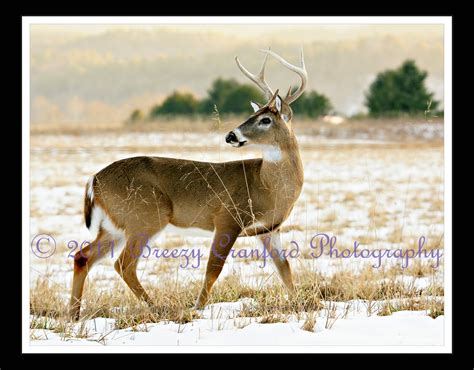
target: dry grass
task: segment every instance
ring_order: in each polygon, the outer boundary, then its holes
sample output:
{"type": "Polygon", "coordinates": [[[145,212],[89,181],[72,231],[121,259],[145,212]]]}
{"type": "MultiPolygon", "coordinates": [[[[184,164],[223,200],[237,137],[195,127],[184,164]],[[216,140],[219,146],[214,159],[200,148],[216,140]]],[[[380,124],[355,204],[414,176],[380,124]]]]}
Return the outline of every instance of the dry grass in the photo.
{"type": "Polygon", "coordinates": [[[356,200],[357,194],[351,191],[344,193],[343,203],[344,202],[354,202],[356,200]]]}
{"type": "Polygon", "coordinates": [[[384,303],[378,313],[379,316],[387,316],[391,315],[395,312],[400,311],[418,311],[422,310],[426,311],[428,316],[432,317],[434,319],[439,316],[444,314],[444,300],[433,299],[426,297],[418,297],[420,298],[407,299],[399,300],[394,302],[390,301],[384,303]]]}
{"type": "Polygon", "coordinates": [[[307,312],[306,318],[301,328],[303,330],[311,332],[314,332],[316,325],[316,313],[314,312],[309,312],[308,314],[307,312]]]}
{"type": "MultiPolygon", "coordinates": [[[[304,321],[302,328],[313,332],[318,314],[325,316],[325,327],[330,329],[338,319],[346,317],[354,300],[362,301],[366,307],[368,315],[390,315],[394,312],[404,310],[425,310],[429,316],[434,317],[444,314],[443,301],[444,290],[434,283],[426,289],[417,289],[414,284],[405,284],[395,279],[396,271],[376,271],[368,268],[358,273],[340,271],[329,277],[307,271],[295,275],[296,291],[291,296],[278,281],[272,281],[258,287],[252,287],[242,283],[239,276],[231,275],[216,284],[209,303],[232,302],[251,297],[251,303],[243,303],[239,318],[256,318],[259,323],[286,323],[291,317],[304,321]],[[345,302],[343,313],[337,311],[335,302],[345,302]]],[[[199,282],[178,283],[172,280],[164,281],[157,287],[148,290],[154,303],[152,308],[138,301],[124,286],[118,284],[108,291],[99,291],[93,286],[86,287],[80,324],[70,322],[67,315],[67,301],[64,297],[62,287],[57,284],[51,284],[46,280],[38,280],[37,285],[31,290],[30,329],[44,329],[59,333],[64,337],[88,337],[88,331],[84,324],[87,320],[101,317],[114,319],[114,329],[122,329],[129,328],[134,331],[147,331],[149,324],[163,321],[185,324],[201,317],[192,307],[200,288],[199,282]]],[[[249,322],[236,321],[236,327],[245,327],[249,322]]]]}
{"type": "MultiPolygon", "coordinates": [[[[313,230],[326,230],[339,237],[350,231],[362,246],[372,247],[383,241],[405,248],[417,248],[419,233],[427,234],[425,249],[444,248],[443,233],[431,225],[442,225],[444,208],[442,186],[443,178],[434,173],[432,177],[408,178],[402,175],[390,178],[397,169],[418,166],[422,170],[435,159],[439,160],[443,148],[440,140],[422,140],[401,130],[401,122],[386,121],[354,121],[335,127],[322,122],[296,121],[295,126],[296,133],[335,138],[364,134],[370,139],[378,140],[378,132],[388,132],[386,139],[394,142],[364,145],[351,143],[334,145],[321,140],[316,147],[310,139],[300,145],[305,168],[313,168],[305,174],[304,200],[297,202],[288,221],[282,227],[282,233],[306,233],[310,238],[313,230]],[[380,238],[379,231],[385,229],[388,233],[380,238]],[[350,212],[360,212],[362,221],[350,212]],[[419,216],[409,220],[408,216],[417,212],[419,216]],[[409,186],[418,180],[416,188],[409,186]],[[402,207],[390,209],[396,203],[402,207]]],[[[314,331],[317,322],[330,329],[337,320],[346,317],[354,300],[362,301],[369,314],[389,315],[399,310],[425,310],[432,318],[443,314],[443,288],[434,282],[424,290],[402,282],[396,277],[426,278],[440,273],[426,264],[415,261],[406,269],[395,266],[375,270],[370,268],[357,272],[343,269],[324,276],[300,266],[299,262],[312,259],[309,248],[302,250],[302,260],[293,262],[296,291],[291,296],[276,278],[268,278],[257,286],[245,283],[242,276],[233,274],[219,279],[212,292],[210,303],[234,302],[251,297],[251,303],[245,302],[234,325],[240,329],[254,320],[261,323],[285,322],[294,318],[303,321],[302,330],[314,331]],[[341,302],[345,302],[343,312],[337,306],[341,302]]],[[[41,277],[32,283],[30,295],[31,328],[50,330],[69,336],[88,337],[88,330],[83,324],[89,319],[101,317],[114,319],[115,329],[130,328],[137,331],[147,331],[151,323],[172,321],[185,324],[198,318],[199,314],[191,310],[201,286],[200,281],[172,279],[175,264],[163,261],[154,265],[149,274],[159,278],[159,285],[145,286],[154,303],[153,308],[140,303],[121,282],[104,289],[92,284],[86,284],[81,321],[74,326],[67,318],[67,290],[64,283],[55,283],[41,277]]],[[[36,226],[34,233],[57,234],[64,224],[48,223],[50,217],[70,214],[80,220],[84,180],[99,166],[127,156],[131,153],[152,151],[154,155],[166,150],[181,155],[180,143],[164,143],[158,147],[142,146],[137,143],[107,151],[103,148],[82,152],[65,146],[56,156],[41,144],[43,135],[69,134],[74,137],[73,144],[87,148],[88,139],[82,126],[65,130],[61,127],[32,127],[32,145],[42,149],[32,153],[32,189],[65,187],[68,197],[43,192],[32,195],[31,215],[36,226]],[[42,203],[47,197],[49,205],[59,202],[57,210],[51,210],[42,203]],[[77,194],[67,189],[80,188],[77,194]]],[[[127,132],[185,131],[192,132],[226,131],[242,118],[231,117],[216,125],[213,121],[171,121],[150,123],[134,126],[105,125],[90,129],[87,133],[111,134],[112,144],[127,132]]],[[[167,238],[160,248],[179,248],[187,244],[184,238],[167,238]]],[[[211,160],[218,160],[216,154],[223,148],[205,148],[211,160]]],[[[189,152],[204,150],[199,145],[185,149],[189,152]]],[[[64,260],[58,257],[57,266],[64,266],[64,260]]],[[[48,271],[42,275],[51,277],[55,270],[48,271]]],[[[58,251],[69,251],[64,246],[58,245],[58,251]]],[[[41,260],[36,263],[44,265],[51,261],[41,260]]]]}
{"type": "Polygon", "coordinates": [[[280,314],[271,314],[266,316],[265,316],[260,319],[259,323],[266,324],[280,323],[284,323],[288,322],[288,317],[284,315],[280,314]]]}

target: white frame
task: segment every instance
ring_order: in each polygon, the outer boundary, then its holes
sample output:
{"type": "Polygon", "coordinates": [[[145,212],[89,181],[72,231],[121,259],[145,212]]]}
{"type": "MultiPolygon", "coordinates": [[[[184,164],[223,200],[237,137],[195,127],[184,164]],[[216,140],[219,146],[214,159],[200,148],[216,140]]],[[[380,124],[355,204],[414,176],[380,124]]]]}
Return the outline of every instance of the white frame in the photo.
{"type": "Polygon", "coordinates": [[[425,17],[416,16],[412,17],[332,17],[238,17],[234,16],[224,17],[126,17],[122,16],[112,17],[95,16],[91,17],[71,16],[52,17],[48,16],[29,17],[22,17],[22,174],[23,178],[22,189],[22,299],[22,349],[24,353],[179,353],[187,352],[192,353],[210,352],[221,353],[231,352],[236,353],[246,352],[251,353],[265,352],[274,353],[417,353],[452,353],[452,178],[452,18],[447,16],[425,17]],[[29,336],[29,265],[30,257],[29,253],[30,193],[29,161],[30,148],[30,26],[36,24],[207,24],[315,24],[319,25],[336,24],[438,24],[444,26],[444,130],[445,172],[444,221],[445,231],[444,266],[445,315],[444,346],[365,346],[282,346],[165,346],[90,346],[76,345],[60,346],[56,345],[46,346],[31,346],[29,336]]]}

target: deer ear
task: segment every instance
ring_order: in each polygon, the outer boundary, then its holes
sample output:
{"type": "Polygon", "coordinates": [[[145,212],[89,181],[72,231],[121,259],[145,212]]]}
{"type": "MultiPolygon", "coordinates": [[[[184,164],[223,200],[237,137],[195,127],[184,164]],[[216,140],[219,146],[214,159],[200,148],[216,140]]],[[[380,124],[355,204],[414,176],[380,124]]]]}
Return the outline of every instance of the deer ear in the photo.
{"type": "Polygon", "coordinates": [[[281,112],[281,100],[278,95],[279,90],[276,90],[274,94],[270,100],[267,104],[268,108],[273,111],[275,112],[276,111],[281,112]],[[279,105],[280,108],[278,109],[277,105],[279,105]],[[277,100],[279,100],[279,103],[277,103],[277,100]]]}
{"type": "Polygon", "coordinates": [[[255,102],[251,101],[250,100],[250,105],[251,105],[254,111],[255,112],[256,112],[261,109],[262,106],[259,104],[255,102]]]}
{"type": "Polygon", "coordinates": [[[280,112],[281,114],[282,108],[282,102],[281,98],[277,95],[275,101],[275,106],[279,114],[280,112]]]}

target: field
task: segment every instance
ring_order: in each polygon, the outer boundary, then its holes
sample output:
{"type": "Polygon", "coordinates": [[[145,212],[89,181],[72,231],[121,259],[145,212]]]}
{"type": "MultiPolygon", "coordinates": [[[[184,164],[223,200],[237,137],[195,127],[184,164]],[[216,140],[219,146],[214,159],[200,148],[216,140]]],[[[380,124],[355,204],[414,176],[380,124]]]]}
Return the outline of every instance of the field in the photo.
{"type": "Polygon", "coordinates": [[[79,128],[33,127],[31,134],[30,181],[30,236],[32,241],[44,234],[54,237],[56,247],[51,257],[47,252],[52,245],[42,245],[40,255],[32,248],[30,255],[30,341],[35,345],[237,345],[443,345],[444,335],[444,155],[442,122],[350,121],[337,126],[322,122],[305,122],[295,127],[300,145],[305,171],[305,181],[303,191],[290,217],[282,227],[283,247],[289,249],[298,247],[298,255],[290,260],[297,288],[295,296],[288,295],[268,260],[254,256],[247,258],[237,252],[258,247],[252,238],[239,238],[211,295],[211,300],[206,309],[196,312],[190,310],[199,291],[209,252],[210,238],[162,234],[153,246],[157,252],[139,263],[139,278],[156,304],[151,308],[137,301],[113,268],[114,258],[106,258],[92,270],[86,283],[81,320],[77,324],[69,321],[66,315],[73,269],[72,250],[90,237],[82,216],[84,187],[89,176],[115,160],[138,155],[165,156],[211,161],[223,161],[254,157],[261,154],[245,148],[235,149],[225,144],[224,135],[228,127],[236,127],[239,121],[233,119],[219,126],[214,122],[207,126],[189,122],[168,122],[140,127],[104,126],[83,131],[79,128]],[[338,238],[333,250],[314,248],[322,238],[312,238],[317,232],[338,238]],[[338,259],[335,252],[350,253],[356,240],[370,254],[365,257],[353,255],[338,259]],[[386,249],[398,250],[402,258],[378,257],[377,253],[386,249]],[[166,249],[181,249],[182,258],[166,258],[161,253],[166,249]],[[408,259],[410,249],[417,251],[421,242],[424,254],[408,259]]]}

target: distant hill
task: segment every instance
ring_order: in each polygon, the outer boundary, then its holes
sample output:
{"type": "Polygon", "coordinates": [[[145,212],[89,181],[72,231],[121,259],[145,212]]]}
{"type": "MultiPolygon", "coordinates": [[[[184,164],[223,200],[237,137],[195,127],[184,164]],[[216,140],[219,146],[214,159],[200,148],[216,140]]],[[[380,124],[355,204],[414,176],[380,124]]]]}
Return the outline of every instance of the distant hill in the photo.
{"type": "MultiPolygon", "coordinates": [[[[398,66],[406,59],[414,59],[419,66],[429,72],[428,87],[436,93],[436,98],[442,100],[443,92],[443,44],[442,33],[376,33],[372,36],[367,30],[361,33],[362,37],[330,38],[326,41],[306,35],[300,43],[296,34],[281,40],[269,33],[262,37],[253,37],[247,33],[239,34],[211,32],[194,28],[181,30],[160,28],[134,29],[119,28],[90,33],[63,33],[32,29],[31,41],[32,122],[102,122],[108,120],[123,120],[133,108],[147,109],[174,90],[188,90],[199,96],[203,96],[213,80],[219,76],[246,81],[233,62],[236,54],[250,70],[257,71],[263,57],[257,49],[266,48],[270,42],[273,50],[293,62],[297,62],[299,47],[303,44],[309,79],[309,87],[327,95],[339,113],[348,115],[356,113],[363,109],[364,94],[377,72],[398,66]]],[[[272,60],[268,68],[268,79],[271,85],[286,91],[291,81],[295,85],[299,79],[272,60]]]]}

